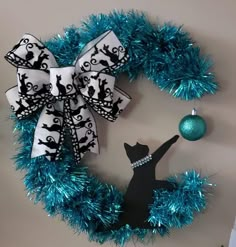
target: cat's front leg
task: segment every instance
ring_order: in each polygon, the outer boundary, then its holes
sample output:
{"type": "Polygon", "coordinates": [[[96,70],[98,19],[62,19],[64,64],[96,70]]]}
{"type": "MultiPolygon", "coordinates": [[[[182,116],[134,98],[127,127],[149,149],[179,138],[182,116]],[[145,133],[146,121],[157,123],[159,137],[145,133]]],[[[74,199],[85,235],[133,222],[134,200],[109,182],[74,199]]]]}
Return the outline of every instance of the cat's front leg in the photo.
{"type": "Polygon", "coordinates": [[[160,146],[157,150],[153,152],[152,157],[153,163],[156,167],[156,165],[159,161],[165,154],[172,145],[178,140],[179,136],[180,135],[176,135],[170,139],[160,146]]]}

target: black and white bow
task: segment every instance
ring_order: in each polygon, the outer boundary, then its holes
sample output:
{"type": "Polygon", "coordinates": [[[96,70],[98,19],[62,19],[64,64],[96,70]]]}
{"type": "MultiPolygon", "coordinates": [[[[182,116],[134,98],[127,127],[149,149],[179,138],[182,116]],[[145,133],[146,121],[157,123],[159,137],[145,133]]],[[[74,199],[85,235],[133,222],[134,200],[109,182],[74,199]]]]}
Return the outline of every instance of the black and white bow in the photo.
{"type": "Polygon", "coordinates": [[[87,151],[98,153],[99,151],[95,120],[90,110],[90,107],[103,117],[110,121],[114,121],[130,101],[130,97],[121,90],[114,86],[115,78],[111,75],[113,71],[120,67],[127,62],[128,58],[127,50],[123,47],[113,31],[107,31],[87,44],[81,52],[72,66],[59,68],[54,56],[38,39],[29,34],[25,34],[22,38],[5,57],[11,64],[17,67],[17,86],[9,89],[6,93],[7,98],[17,118],[21,119],[30,115],[42,107],[42,110],[35,131],[31,157],[35,157],[45,155],[50,160],[58,160],[66,129],[70,131],[75,158],[78,162],[87,151]]]}

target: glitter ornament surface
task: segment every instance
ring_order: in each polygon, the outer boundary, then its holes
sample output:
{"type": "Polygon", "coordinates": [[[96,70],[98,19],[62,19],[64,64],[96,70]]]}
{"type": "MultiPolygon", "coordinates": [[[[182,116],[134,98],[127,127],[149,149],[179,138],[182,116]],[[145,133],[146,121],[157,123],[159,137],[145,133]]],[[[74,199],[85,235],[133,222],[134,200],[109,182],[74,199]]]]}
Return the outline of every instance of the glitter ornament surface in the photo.
{"type": "Polygon", "coordinates": [[[181,133],[182,137],[190,141],[196,141],[200,139],[205,135],[207,128],[206,122],[205,121],[201,116],[197,115],[187,115],[180,121],[179,126],[179,132],[181,133]]]}

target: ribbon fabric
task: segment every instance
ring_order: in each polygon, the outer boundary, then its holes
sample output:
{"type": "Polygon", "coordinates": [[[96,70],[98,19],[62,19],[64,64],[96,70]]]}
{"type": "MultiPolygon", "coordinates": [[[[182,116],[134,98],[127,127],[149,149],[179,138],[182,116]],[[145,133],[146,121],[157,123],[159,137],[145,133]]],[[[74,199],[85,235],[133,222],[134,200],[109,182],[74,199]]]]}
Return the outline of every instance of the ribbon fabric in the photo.
{"type": "Polygon", "coordinates": [[[66,130],[69,130],[71,137],[75,159],[79,162],[83,156],[87,151],[98,153],[99,149],[95,119],[91,113],[91,109],[95,110],[98,114],[110,121],[114,121],[127,105],[131,99],[128,95],[118,88],[114,86],[115,82],[115,78],[112,74],[112,72],[125,64],[129,57],[126,49],[123,47],[113,31],[107,31],[87,44],[75,61],[73,66],[63,67],[59,68],[55,58],[51,52],[36,38],[29,34],[25,34],[21,40],[5,56],[6,60],[17,68],[17,86],[10,89],[5,93],[13,111],[19,119],[26,118],[42,107],[35,131],[31,155],[32,158],[44,155],[51,161],[58,160],[63,142],[65,137],[66,130]]]}

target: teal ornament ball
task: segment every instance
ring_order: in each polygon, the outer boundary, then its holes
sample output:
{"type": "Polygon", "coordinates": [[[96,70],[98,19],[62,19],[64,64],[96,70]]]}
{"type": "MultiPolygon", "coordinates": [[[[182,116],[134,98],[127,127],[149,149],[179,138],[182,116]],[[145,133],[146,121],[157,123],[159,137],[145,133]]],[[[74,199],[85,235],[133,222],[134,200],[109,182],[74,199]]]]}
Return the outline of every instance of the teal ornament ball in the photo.
{"type": "Polygon", "coordinates": [[[206,122],[205,121],[201,116],[197,115],[195,110],[194,109],[192,115],[190,114],[183,117],[179,124],[179,131],[183,138],[184,138],[190,141],[196,141],[200,139],[205,135],[207,128],[206,122]]]}

